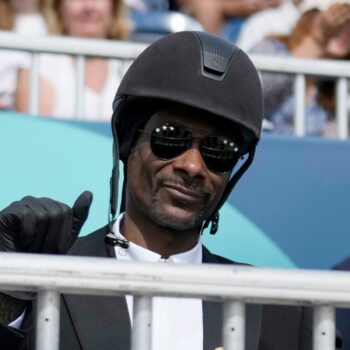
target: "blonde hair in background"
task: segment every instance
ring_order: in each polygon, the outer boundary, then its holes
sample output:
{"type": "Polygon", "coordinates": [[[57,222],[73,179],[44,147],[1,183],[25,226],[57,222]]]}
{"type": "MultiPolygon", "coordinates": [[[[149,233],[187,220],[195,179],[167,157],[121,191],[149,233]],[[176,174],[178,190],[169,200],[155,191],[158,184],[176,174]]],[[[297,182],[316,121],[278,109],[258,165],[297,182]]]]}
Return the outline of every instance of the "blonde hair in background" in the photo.
{"type": "Polygon", "coordinates": [[[350,0],[303,0],[300,6],[301,11],[304,12],[314,8],[316,8],[320,10],[325,10],[331,5],[335,3],[350,3],[350,0]]]}
{"type": "MultiPolygon", "coordinates": [[[[113,4],[113,15],[112,24],[108,34],[107,39],[122,40],[127,38],[131,27],[127,15],[127,9],[124,4],[123,0],[110,0],[113,4]]],[[[60,35],[66,35],[65,29],[59,11],[60,4],[62,0],[43,0],[45,4],[44,6],[43,13],[46,22],[48,26],[48,29],[51,34],[60,35]]]]}
{"type": "Polygon", "coordinates": [[[13,8],[10,3],[10,0],[0,0],[0,30],[12,30],[14,25],[14,22],[15,12],[13,8]]]}
{"type": "Polygon", "coordinates": [[[312,31],[312,28],[315,18],[322,12],[318,9],[314,8],[305,12],[304,12],[297,22],[295,26],[289,35],[272,35],[268,37],[279,41],[286,45],[289,50],[292,50],[299,45],[302,40],[312,31]]]}

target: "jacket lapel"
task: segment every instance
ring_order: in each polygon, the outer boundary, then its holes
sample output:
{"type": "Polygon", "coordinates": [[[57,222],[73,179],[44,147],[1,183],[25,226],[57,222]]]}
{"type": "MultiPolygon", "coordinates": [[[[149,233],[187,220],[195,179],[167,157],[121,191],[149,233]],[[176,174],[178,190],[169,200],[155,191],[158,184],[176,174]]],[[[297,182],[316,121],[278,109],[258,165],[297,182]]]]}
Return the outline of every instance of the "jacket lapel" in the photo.
{"type": "MultiPolygon", "coordinates": [[[[217,302],[203,301],[203,336],[204,350],[213,350],[223,346],[222,325],[223,327],[223,303],[217,302]]],[[[254,350],[258,349],[261,328],[262,308],[260,305],[246,304],[246,333],[245,348],[249,350],[254,350]]],[[[224,264],[237,264],[235,263],[212,254],[211,254],[207,248],[203,246],[203,263],[224,264]]]]}

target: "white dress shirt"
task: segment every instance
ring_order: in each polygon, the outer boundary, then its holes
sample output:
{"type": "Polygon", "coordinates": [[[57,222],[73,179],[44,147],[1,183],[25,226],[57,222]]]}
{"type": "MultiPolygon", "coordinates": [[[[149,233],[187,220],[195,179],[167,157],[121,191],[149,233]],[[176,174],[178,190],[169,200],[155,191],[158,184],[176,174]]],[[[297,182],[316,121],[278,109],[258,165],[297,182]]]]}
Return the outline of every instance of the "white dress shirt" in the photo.
{"type": "MultiPolygon", "coordinates": [[[[200,299],[160,297],[154,297],[152,301],[153,312],[152,317],[152,350],[183,350],[185,349],[198,350],[203,350],[203,326],[202,303],[200,299]]],[[[116,258],[120,261],[131,261],[178,264],[202,264],[202,245],[200,239],[195,247],[188,251],[183,253],[171,256],[167,259],[162,259],[160,255],[133,243],[129,241],[129,248],[125,249],[118,246],[115,247],[116,258]]],[[[121,239],[125,239],[120,232],[119,228],[123,213],[114,224],[113,229],[115,235],[121,239]]],[[[127,294],[126,299],[130,318],[132,324],[133,304],[133,297],[127,294]]]]}

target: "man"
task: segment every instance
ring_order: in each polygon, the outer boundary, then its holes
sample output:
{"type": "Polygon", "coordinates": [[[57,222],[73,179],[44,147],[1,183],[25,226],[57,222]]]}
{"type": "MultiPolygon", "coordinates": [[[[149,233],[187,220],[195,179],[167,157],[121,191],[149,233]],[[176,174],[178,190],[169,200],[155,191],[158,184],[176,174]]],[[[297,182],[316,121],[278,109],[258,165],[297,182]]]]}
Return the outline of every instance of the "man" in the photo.
{"type": "MultiPolygon", "coordinates": [[[[236,183],[252,162],[256,145],[260,135],[263,113],[261,86],[257,72],[249,59],[241,50],[227,42],[206,33],[182,32],[164,38],[150,45],[135,61],[123,79],[113,104],[114,166],[111,181],[111,219],[109,225],[83,238],[79,238],[69,251],[87,216],[92,197],[90,192],[83,193],[72,208],[50,199],[27,197],[9,206],[0,214],[0,246],[2,251],[56,253],[89,256],[113,257],[121,261],[136,261],[160,263],[214,263],[233,264],[229,260],[212,254],[201,244],[200,237],[204,229],[210,225],[211,234],[216,232],[219,220],[218,211],[236,183]],[[116,219],[117,173],[119,158],[124,162],[125,177],[121,207],[122,214],[116,219]]],[[[61,349],[77,350],[83,349],[124,350],[130,348],[132,298],[63,295],[61,306],[61,349]]],[[[153,349],[199,349],[212,350],[221,346],[222,304],[191,299],[169,298],[153,298],[153,349]]],[[[310,314],[300,307],[263,307],[253,305],[247,307],[246,350],[311,350],[311,329],[310,314]]],[[[30,349],[33,343],[31,324],[31,307],[36,304],[31,295],[12,293],[1,295],[0,306],[7,305],[6,312],[1,313],[0,344],[12,344],[8,349],[30,349]]]]}

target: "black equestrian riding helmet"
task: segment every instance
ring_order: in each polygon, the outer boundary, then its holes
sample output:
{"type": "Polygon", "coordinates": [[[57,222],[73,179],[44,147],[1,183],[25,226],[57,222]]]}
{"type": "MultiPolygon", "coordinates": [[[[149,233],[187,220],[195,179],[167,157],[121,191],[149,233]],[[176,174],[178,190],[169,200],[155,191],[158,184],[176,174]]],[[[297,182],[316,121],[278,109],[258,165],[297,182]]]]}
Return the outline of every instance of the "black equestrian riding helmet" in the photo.
{"type": "MultiPolygon", "coordinates": [[[[154,42],[143,51],[133,63],[125,75],[116,94],[113,105],[112,127],[114,142],[115,165],[118,163],[119,158],[126,164],[130,149],[135,140],[137,130],[143,128],[149,117],[159,110],[164,103],[174,103],[198,109],[212,114],[218,118],[223,118],[232,123],[233,127],[240,130],[242,142],[240,146],[241,155],[248,154],[246,161],[241,167],[231,178],[228,184],[224,195],[215,211],[207,221],[205,227],[217,215],[218,211],[239,179],[252,162],[256,145],[260,137],[263,117],[263,97],[261,83],[256,69],[247,55],[240,49],[226,40],[204,32],[185,31],[169,35],[154,42]]],[[[116,211],[116,179],[117,167],[115,166],[112,177],[111,182],[111,212],[114,217],[116,211]]]]}

